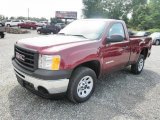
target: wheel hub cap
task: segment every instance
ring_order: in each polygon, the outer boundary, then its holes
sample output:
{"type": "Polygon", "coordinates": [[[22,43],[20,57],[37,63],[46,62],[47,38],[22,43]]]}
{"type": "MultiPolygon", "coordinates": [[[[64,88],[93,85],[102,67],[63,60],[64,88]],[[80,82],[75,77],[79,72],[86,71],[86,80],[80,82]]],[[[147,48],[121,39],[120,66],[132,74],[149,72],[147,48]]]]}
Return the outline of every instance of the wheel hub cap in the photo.
{"type": "Polygon", "coordinates": [[[88,96],[92,90],[93,88],[93,78],[90,76],[86,76],[82,78],[79,83],[77,89],[77,93],[80,98],[84,98],[88,96]]]}
{"type": "Polygon", "coordinates": [[[144,60],[142,59],[141,58],[138,65],[138,69],[140,72],[143,68],[144,64],[144,60]]]}

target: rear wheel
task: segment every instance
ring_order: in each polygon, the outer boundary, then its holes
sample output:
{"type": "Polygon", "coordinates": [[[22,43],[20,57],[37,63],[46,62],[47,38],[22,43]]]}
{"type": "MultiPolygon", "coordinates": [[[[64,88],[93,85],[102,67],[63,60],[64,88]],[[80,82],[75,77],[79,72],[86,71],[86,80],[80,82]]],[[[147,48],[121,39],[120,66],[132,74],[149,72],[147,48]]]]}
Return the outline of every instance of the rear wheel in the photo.
{"type": "Polygon", "coordinates": [[[38,30],[37,33],[40,34],[42,33],[38,30]]]}
{"type": "Polygon", "coordinates": [[[7,27],[11,27],[10,24],[7,24],[7,27]]]}
{"type": "Polygon", "coordinates": [[[155,45],[159,45],[160,44],[160,40],[156,40],[155,45]]]}
{"type": "Polygon", "coordinates": [[[91,96],[94,90],[95,86],[95,81],[97,78],[95,73],[92,69],[85,67],[80,67],[76,69],[72,75],[70,80],[67,92],[68,99],[75,103],[79,103],[87,101],[91,96]]]}
{"type": "Polygon", "coordinates": [[[33,27],[29,28],[32,30],[33,30],[33,27]]]}
{"type": "Polygon", "coordinates": [[[139,57],[137,62],[131,66],[131,71],[135,74],[140,74],[142,71],[144,67],[145,59],[144,60],[144,55],[141,54],[139,57]]]}

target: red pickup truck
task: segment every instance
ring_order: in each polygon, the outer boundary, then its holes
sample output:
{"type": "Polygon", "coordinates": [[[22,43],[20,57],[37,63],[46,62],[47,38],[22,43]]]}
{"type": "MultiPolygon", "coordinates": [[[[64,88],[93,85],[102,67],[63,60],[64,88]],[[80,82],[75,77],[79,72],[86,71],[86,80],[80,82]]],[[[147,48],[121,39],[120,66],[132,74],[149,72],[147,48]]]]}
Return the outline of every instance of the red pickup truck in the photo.
{"type": "Polygon", "coordinates": [[[82,20],[77,20],[73,22],[60,31],[59,34],[40,37],[30,38],[17,41],[15,45],[15,53],[12,61],[17,78],[19,83],[24,87],[36,94],[40,96],[48,98],[64,93],[65,93],[70,101],[77,103],[84,102],[90,98],[94,90],[95,86],[95,81],[102,76],[107,74],[124,68],[127,66],[131,65],[131,71],[135,74],[139,74],[142,72],[146,58],[150,56],[152,44],[151,38],[147,37],[143,37],[129,36],[126,26],[124,22],[120,20],[106,19],[86,19],[82,20]]]}

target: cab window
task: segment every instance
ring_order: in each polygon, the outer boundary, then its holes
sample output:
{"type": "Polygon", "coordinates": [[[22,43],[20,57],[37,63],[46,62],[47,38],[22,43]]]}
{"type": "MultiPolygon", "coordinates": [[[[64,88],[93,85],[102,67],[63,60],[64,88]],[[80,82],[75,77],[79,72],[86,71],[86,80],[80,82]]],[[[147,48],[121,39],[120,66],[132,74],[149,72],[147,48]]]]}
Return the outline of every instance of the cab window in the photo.
{"type": "Polygon", "coordinates": [[[121,23],[116,23],[112,25],[109,31],[108,36],[109,37],[111,37],[113,35],[120,35],[124,38],[125,38],[125,34],[123,26],[121,23]]]}

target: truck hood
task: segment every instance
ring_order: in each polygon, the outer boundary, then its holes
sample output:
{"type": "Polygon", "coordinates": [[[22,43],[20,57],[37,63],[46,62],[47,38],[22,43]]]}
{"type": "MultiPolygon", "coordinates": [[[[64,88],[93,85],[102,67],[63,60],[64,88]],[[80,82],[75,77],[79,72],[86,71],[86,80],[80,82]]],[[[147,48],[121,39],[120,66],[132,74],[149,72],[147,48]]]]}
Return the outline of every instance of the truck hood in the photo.
{"type": "Polygon", "coordinates": [[[81,37],[73,36],[57,35],[47,35],[49,36],[44,36],[31,38],[23,39],[18,41],[17,44],[21,46],[25,46],[24,47],[36,50],[40,50],[48,48],[55,46],[55,47],[60,46],[67,45],[68,43],[71,47],[73,43],[74,44],[78,44],[77,43],[81,44],[79,43],[84,42],[82,43],[87,42],[91,41],[91,40],[81,37]]]}

